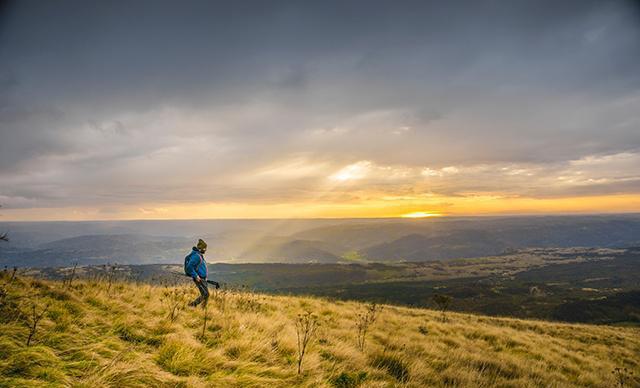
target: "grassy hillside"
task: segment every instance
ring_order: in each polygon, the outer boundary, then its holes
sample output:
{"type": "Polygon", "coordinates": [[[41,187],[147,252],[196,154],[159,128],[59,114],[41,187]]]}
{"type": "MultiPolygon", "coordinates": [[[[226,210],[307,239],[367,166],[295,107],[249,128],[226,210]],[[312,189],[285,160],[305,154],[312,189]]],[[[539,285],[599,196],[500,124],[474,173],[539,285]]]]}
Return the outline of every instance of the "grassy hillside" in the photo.
{"type": "Polygon", "coordinates": [[[352,302],[334,302],[321,299],[264,295],[241,291],[221,291],[212,296],[207,309],[184,307],[184,301],[195,297],[195,288],[190,284],[166,287],[110,282],[106,279],[76,281],[70,286],[60,282],[11,277],[11,273],[3,273],[0,283],[0,386],[80,386],[231,387],[235,386],[374,387],[404,386],[521,387],[611,387],[617,384],[613,370],[620,367],[627,386],[640,385],[640,330],[633,328],[563,324],[450,313],[446,322],[442,322],[440,312],[429,310],[384,306],[367,332],[363,351],[358,346],[356,323],[368,306],[352,302]],[[297,351],[296,318],[310,311],[320,324],[312,337],[302,363],[302,373],[297,373],[297,351]],[[27,346],[34,318],[42,315],[35,332],[27,346]],[[177,306],[171,322],[172,302],[177,306]]]}

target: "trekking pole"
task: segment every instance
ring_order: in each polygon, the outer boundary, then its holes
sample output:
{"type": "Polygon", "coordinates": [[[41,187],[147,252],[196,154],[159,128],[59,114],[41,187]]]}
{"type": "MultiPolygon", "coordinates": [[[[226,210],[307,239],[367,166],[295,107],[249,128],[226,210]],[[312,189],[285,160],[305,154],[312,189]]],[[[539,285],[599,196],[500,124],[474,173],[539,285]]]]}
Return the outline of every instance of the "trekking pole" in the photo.
{"type": "Polygon", "coordinates": [[[215,286],[216,289],[219,289],[220,288],[220,284],[218,282],[211,280],[206,280],[207,283],[215,286]]]}
{"type": "MultiPolygon", "coordinates": [[[[221,288],[220,287],[220,283],[212,280],[207,279],[206,281],[207,283],[213,285],[217,289],[221,288]]],[[[181,278],[183,278],[188,275],[172,271],[167,271],[167,272],[176,276],[178,276],[181,278]]]]}

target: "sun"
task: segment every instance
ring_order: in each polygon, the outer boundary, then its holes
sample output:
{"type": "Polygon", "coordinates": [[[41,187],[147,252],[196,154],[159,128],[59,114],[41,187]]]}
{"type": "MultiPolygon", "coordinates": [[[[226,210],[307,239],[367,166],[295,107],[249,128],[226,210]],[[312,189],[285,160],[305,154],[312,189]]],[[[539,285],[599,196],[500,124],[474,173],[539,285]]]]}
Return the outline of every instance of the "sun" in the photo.
{"type": "Polygon", "coordinates": [[[413,213],[409,213],[401,215],[402,218],[421,218],[440,217],[444,215],[440,213],[430,212],[411,212],[413,213]]]}

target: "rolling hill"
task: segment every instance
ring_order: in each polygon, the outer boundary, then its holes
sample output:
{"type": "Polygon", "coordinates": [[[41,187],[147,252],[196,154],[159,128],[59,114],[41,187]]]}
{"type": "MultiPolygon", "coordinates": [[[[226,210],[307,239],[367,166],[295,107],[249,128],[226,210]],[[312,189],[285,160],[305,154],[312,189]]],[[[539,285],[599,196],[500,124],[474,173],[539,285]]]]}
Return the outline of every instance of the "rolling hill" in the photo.
{"type": "Polygon", "coordinates": [[[509,247],[489,232],[478,230],[460,230],[436,236],[429,236],[418,234],[410,234],[390,242],[374,245],[361,251],[362,255],[371,261],[410,261],[417,262],[469,257],[476,257],[500,254],[509,247]]]}
{"type": "Polygon", "coordinates": [[[275,241],[263,241],[242,252],[238,257],[237,261],[244,262],[258,262],[302,263],[306,262],[333,263],[342,261],[339,255],[342,249],[324,242],[307,240],[292,240],[284,239],[280,241],[274,239],[275,241]],[[330,252],[332,251],[336,252],[336,254],[330,252]]]}

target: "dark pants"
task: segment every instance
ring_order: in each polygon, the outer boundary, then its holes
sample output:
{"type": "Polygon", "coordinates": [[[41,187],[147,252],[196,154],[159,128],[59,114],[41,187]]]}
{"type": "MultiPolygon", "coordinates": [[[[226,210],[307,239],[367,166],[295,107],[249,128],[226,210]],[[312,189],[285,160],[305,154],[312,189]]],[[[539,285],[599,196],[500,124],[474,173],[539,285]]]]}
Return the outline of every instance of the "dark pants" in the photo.
{"type": "Polygon", "coordinates": [[[190,303],[190,306],[196,306],[203,302],[206,303],[209,297],[208,285],[206,281],[206,280],[203,279],[199,282],[194,279],[194,281],[200,293],[200,297],[199,295],[195,300],[190,303]]]}

